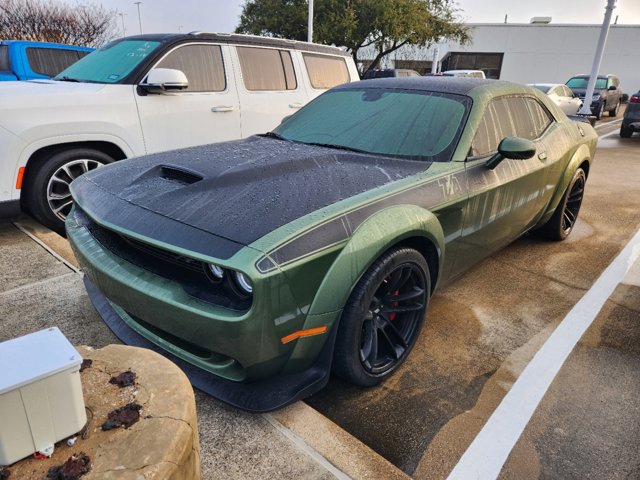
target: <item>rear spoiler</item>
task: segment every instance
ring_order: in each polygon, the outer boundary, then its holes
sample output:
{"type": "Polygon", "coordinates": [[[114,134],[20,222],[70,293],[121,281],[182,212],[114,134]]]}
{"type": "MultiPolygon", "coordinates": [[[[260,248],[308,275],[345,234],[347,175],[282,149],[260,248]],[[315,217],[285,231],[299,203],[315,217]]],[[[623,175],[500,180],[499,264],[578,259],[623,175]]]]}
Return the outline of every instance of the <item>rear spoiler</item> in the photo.
{"type": "Polygon", "coordinates": [[[576,114],[578,115],[570,115],[567,117],[574,121],[578,122],[587,123],[591,125],[592,127],[595,126],[596,121],[596,117],[592,115],[580,115],[576,114]]]}

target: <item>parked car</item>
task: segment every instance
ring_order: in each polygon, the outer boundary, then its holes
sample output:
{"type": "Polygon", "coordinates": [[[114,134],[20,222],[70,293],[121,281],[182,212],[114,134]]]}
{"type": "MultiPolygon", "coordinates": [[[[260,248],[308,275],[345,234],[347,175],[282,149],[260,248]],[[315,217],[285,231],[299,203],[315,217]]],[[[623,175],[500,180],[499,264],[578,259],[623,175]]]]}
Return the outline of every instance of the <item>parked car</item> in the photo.
{"type": "Polygon", "coordinates": [[[634,132],[640,132],[640,91],[629,97],[628,104],[623,119],[620,130],[620,136],[624,138],[630,138],[634,132]]]}
{"type": "Polygon", "coordinates": [[[396,77],[416,77],[421,75],[417,71],[409,69],[373,69],[365,72],[363,79],[385,78],[396,77]]]}
{"type": "Polygon", "coordinates": [[[534,229],[551,239],[562,240],[571,233],[578,215],[597,140],[596,131],[587,123],[573,122],[538,90],[506,82],[459,78],[417,78],[371,80],[341,85],[320,96],[270,133],[238,141],[168,152],[120,162],[89,172],[71,184],[75,205],[66,222],[68,237],[83,270],[89,295],[105,321],[124,342],[157,348],[178,361],[196,386],[233,405],[255,411],[274,409],[317,391],[326,384],[330,370],[358,385],[371,386],[380,383],[403,363],[419,335],[430,298],[434,290],[520,235],[534,229]]]}
{"type": "Polygon", "coordinates": [[[93,48],[46,42],[37,42],[17,40],[1,40],[0,45],[0,81],[8,81],[42,79],[53,77],[94,50],[93,48]]]}
{"type": "Polygon", "coordinates": [[[336,85],[360,79],[351,55],[337,48],[284,40],[250,36],[195,33],[142,35],[117,40],[88,55],[62,72],[51,82],[8,82],[0,88],[0,211],[15,211],[20,204],[45,225],[64,233],[64,220],[71,207],[70,182],[83,173],[114,161],[150,153],[241,138],[268,131],[317,95],[336,85]]]}
{"type": "MultiPolygon", "coordinates": [[[[606,110],[611,118],[617,116],[623,97],[623,92],[618,77],[614,75],[599,75],[596,81],[591,106],[590,106],[592,114],[599,120],[606,110]]],[[[585,95],[590,75],[579,75],[573,77],[566,82],[566,84],[580,100],[585,101],[585,95]]]]}
{"type": "Polygon", "coordinates": [[[576,115],[582,106],[582,101],[574,94],[570,88],[563,84],[557,84],[539,83],[537,84],[529,84],[529,86],[533,87],[548,95],[551,100],[567,115],[576,115]]]}
{"type": "Polygon", "coordinates": [[[464,77],[475,78],[485,79],[485,75],[483,71],[479,70],[449,70],[442,72],[442,76],[464,77]]]}

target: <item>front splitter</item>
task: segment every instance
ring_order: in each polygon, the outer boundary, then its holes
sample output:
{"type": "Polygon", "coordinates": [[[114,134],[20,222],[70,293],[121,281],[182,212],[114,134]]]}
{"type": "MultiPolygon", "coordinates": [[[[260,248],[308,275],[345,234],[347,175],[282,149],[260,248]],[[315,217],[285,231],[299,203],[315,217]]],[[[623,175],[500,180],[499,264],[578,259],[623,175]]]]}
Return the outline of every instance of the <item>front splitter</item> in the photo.
{"type": "Polygon", "coordinates": [[[329,379],[336,328],[332,328],[329,337],[313,367],[299,373],[278,375],[267,379],[249,383],[233,382],[212,374],[185,361],[154,344],[127,325],[113,308],[108,300],[95,286],[85,274],[83,280],[90,299],[99,315],[116,336],[126,344],[149,349],[159,353],[173,362],[185,373],[194,387],[222,401],[240,409],[255,413],[272,411],[309,396],[325,387],[329,379]]]}

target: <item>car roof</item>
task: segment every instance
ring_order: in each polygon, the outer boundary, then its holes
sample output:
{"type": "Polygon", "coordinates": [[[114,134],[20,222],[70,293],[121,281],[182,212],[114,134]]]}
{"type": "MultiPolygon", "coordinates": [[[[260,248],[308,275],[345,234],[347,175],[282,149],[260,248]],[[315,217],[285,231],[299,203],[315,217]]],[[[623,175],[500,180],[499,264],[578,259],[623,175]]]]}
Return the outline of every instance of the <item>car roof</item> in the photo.
{"type": "Polygon", "coordinates": [[[531,83],[526,85],[533,87],[539,87],[552,88],[559,85],[563,85],[565,84],[551,83],[531,83]]]}
{"type": "Polygon", "coordinates": [[[203,40],[213,41],[223,43],[239,44],[253,46],[263,46],[274,47],[329,54],[347,57],[352,56],[347,52],[337,47],[330,46],[292,40],[241,34],[233,34],[209,32],[191,32],[182,34],[170,33],[147,34],[125,37],[115,40],[134,40],[155,41],[163,43],[177,43],[186,41],[203,40]]]}
{"type": "Polygon", "coordinates": [[[91,51],[95,48],[91,47],[82,46],[67,44],[51,42],[45,42],[26,40],[17,40],[11,39],[9,40],[0,40],[0,45],[22,44],[26,46],[55,47],[59,47],[67,49],[82,50],[91,51]]]}
{"type": "Polygon", "coordinates": [[[407,90],[427,91],[458,94],[466,95],[472,90],[480,87],[495,86],[499,85],[504,86],[511,86],[524,88],[524,86],[510,82],[500,80],[484,79],[464,77],[427,76],[429,77],[406,77],[384,78],[365,80],[344,84],[333,89],[346,89],[377,88],[407,90]]]}

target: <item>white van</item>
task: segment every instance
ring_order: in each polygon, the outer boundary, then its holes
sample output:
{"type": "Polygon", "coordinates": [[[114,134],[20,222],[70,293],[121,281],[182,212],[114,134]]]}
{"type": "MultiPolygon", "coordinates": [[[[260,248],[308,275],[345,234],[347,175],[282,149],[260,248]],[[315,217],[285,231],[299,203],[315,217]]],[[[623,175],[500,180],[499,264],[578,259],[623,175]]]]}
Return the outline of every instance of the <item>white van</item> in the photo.
{"type": "Polygon", "coordinates": [[[110,162],[151,153],[241,138],[269,131],[309,101],[333,86],[360,79],[351,55],[337,48],[294,41],[242,35],[195,33],[189,34],[159,34],[128,37],[111,42],[60,73],[55,79],[24,82],[3,82],[0,86],[0,215],[14,214],[22,205],[45,225],[62,233],[64,220],[71,207],[70,182],[82,173],[110,162]]]}

